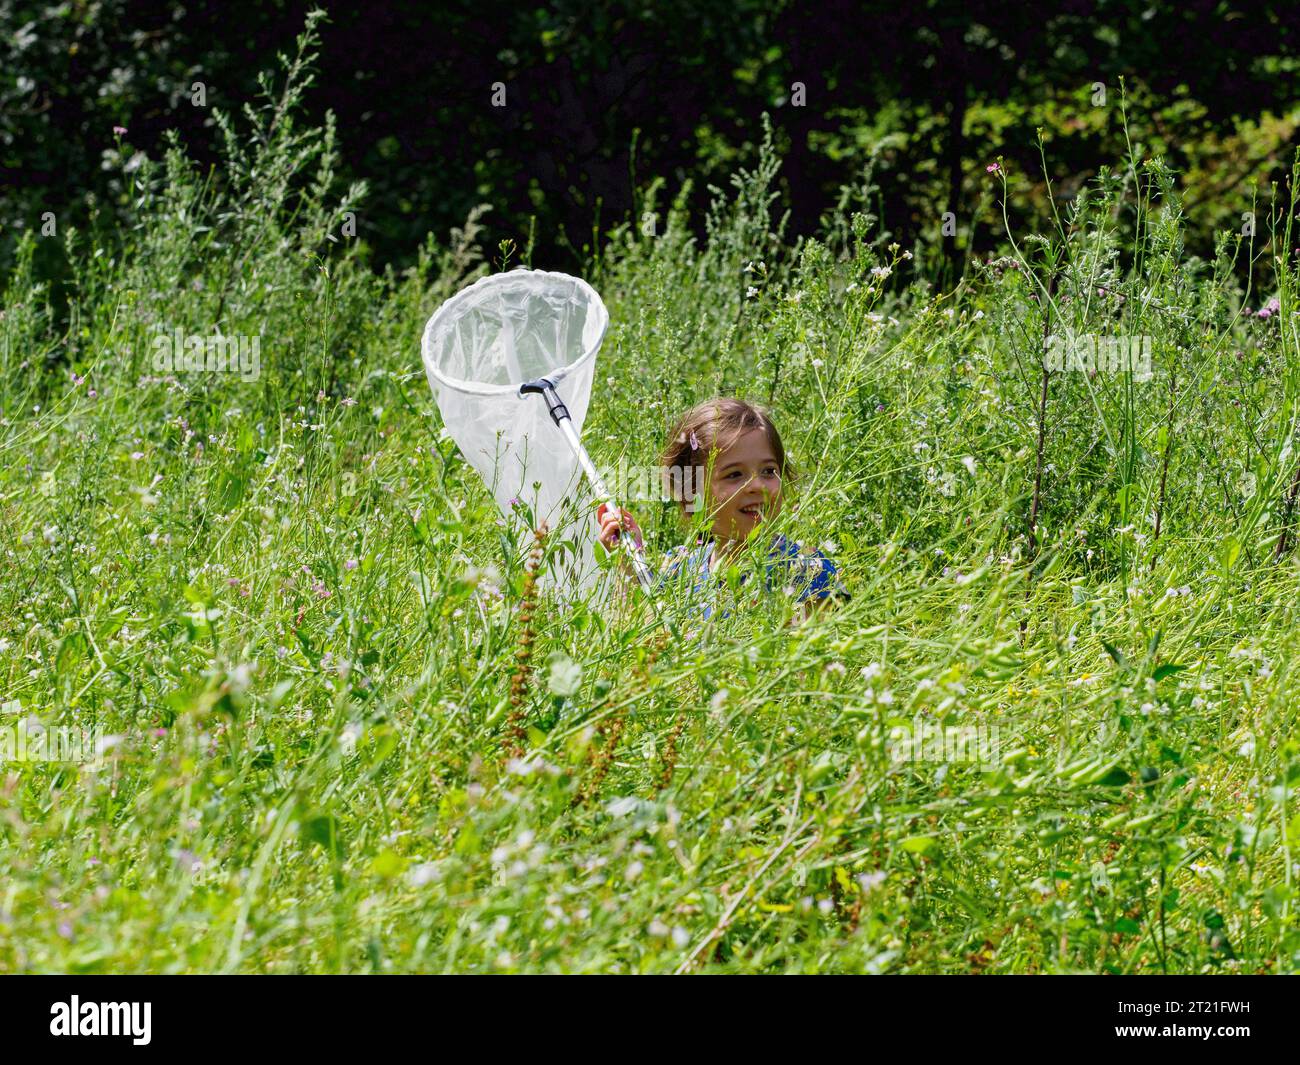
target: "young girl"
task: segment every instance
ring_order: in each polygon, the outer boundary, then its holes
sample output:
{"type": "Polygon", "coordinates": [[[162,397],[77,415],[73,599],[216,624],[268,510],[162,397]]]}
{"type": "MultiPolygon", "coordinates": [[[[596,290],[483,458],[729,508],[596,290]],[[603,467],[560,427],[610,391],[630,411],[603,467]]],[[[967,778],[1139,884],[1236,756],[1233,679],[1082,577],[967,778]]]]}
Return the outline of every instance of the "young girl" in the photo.
{"type": "MultiPolygon", "coordinates": [[[[679,419],[660,458],[666,481],[670,472],[676,472],[670,492],[677,500],[683,516],[697,504],[691,490],[693,470],[708,470],[702,494],[707,503],[707,523],[712,534],[694,548],[685,545],[672,552],[656,586],[685,573],[693,593],[704,593],[703,616],[706,620],[712,611],[707,594],[711,583],[715,585],[752,536],[780,513],[784,485],[793,483],[794,471],[787,461],[782,441],[766,410],[733,398],[715,398],[694,406],[679,419]]],[[[837,576],[836,566],[819,551],[808,551],[779,533],[769,540],[766,573],[768,590],[791,587],[808,614],[815,604],[835,595],[850,598],[837,576]]],[[[616,547],[620,526],[642,546],[641,530],[628,510],[616,515],[604,504],[597,510],[601,543],[611,552],[616,547]]],[[[625,556],[620,557],[620,569],[627,581],[632,570],[625,556]]]]}

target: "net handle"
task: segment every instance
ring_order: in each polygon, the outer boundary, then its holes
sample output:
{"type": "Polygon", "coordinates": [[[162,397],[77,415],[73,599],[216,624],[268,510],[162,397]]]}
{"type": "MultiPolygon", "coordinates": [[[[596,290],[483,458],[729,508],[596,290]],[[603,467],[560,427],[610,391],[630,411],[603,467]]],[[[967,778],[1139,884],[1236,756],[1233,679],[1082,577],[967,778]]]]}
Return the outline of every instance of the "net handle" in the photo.
{"type": "MultiPolygon", "coordinates": [[[[566,407],[556,391],[554,378],[542,378],[521,385],[518,390],[519,397],[531,394],[539,394],[545,399],[550,416],[565,438],[590,482],[594,493],[615,514],[620,513],[620,509],[582,444],[566,407]]],[[[619,535],[619,544],[628,551],[637,579],[648,595],[654,591],[654,580],[642,551],[630,537],[619,535]]]]}

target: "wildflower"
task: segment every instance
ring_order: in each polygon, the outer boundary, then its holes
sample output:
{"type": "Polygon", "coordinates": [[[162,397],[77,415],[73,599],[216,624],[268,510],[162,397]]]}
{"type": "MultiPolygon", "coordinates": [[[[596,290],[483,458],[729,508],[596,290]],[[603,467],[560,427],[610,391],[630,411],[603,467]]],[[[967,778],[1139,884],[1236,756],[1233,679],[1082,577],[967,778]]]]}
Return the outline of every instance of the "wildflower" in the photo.
{"type": "Polygon", "coordinates": [[[344,564],[344,569],[347,571],[355,570],[358,566],[358,560],[354,559],[347,559],[344,564]]]}
{"type": "Polygon", "coordinates": [[[757,296],[758,292],[757,288],[753,286],[748,286],[746,293],[746,298],[752,298],[757,296]]]}
{"type": "Polygon", "coordinates": [[[140,459],[144,457],[144,453],[140,451],[135,451],[130,454],[130,459],[134,461],[140,459]]]}
{"type": "Polygon", "coordinates": [[[976,472],[976,460],[971,456],[967,456],[962,458],[961,462],[970,475],[974,476],[976,472]]]}
{"type": "Polygon", "coordinates": [[[883,279],[889,277],[893,270],[887,266],[876,266],[871,269],[871,274],[878,279],[883,279]]]}
{"type": "Polygon", "coordinates": [[[111,130],[115,136],[122,136],[128,133],[127,128],[119,125],[114,125],[111,130]]]}
{"type": "Polygon", "coordinates": [[[910,250],[904,250],[901,257],[905,260],[910,260],[914,257],[910,250]]]}
{"type": "Polygon", "coordinates": [[[868,893],[880,887],[888,875],[884,870],[877,871],[863,874],[858,877],[858,881],[864,893],[868,893]]]}
{"type": "Polygon", "coordinates": [[[817,358],[811,359],[811,365],[815,368],[819,368],[824,365],[823,360],[817,358]]]}
{"type": "Polygon", "coordinates": [[[986,166],[986,173],[996,173],[1001,174],[1002,172],[1000,165],[997,161],[986,166]]]}

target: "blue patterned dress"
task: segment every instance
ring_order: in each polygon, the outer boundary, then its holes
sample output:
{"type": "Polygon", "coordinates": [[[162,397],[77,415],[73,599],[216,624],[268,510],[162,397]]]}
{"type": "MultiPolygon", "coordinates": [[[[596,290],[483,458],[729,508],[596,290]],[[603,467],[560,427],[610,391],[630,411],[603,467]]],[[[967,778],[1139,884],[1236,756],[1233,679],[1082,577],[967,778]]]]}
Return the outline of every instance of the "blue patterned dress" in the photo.
{"type": "MultiPolygon", "coordinates": [[[[838,570],[834,563],[819,551],[805,552],[796,542],[778,533],[773,539],[766,567],[766,590],[771,591],[792,587],[795,603],[801,603],[810,599],[823,600],[834,596],[849,600],[849,594],[838,578],[838,570]]],[[[725,585],[725,567],[711,575],[707,566],[714,542],[708,540],[695,546],[683,545],[669,553],[655,588],[661,591],[665,584],[681,582],[705,620],[712,616],[714,601],[709,592],[725,585]]],[[[726,617],[731,611],[724,610],[719,617],[726,617]]],[[[741,577],[742,584],[749,578],[747,573],[741,577]]]]}

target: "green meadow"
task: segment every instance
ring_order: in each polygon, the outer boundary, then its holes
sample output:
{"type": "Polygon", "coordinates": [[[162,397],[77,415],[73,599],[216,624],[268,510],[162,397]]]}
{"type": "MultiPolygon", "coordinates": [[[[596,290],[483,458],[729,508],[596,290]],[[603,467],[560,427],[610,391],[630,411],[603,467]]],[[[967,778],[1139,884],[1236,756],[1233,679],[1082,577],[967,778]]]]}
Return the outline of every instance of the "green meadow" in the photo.
{"type": "MultiPolygon", "coordinates": [[[[853,598],[801,619],[781,594],[748,603],[702,630],[675,599],[556,598],[529,575],[560,547],[500,511],[444,430],[419,357],[423,323],[444,300],[481,275],[534,263],[530,234],[484,248],[480,211],[426,243],[412,269],[377,271],[344,226],[368,190],[340,185],[334,131],[299,122],[307,52],[245,114],[220,114],[225,159],[219,171],[197,167],[180,144],[124,174],[130,221],[24,237],[0,294],[0,972],[450,972],[1283,973],[1299,969],[1300,750],[1296,703],[1300,375],[1292,205],[1262,206],[1255,231],[1221,233],[1213,259],[1187,255],[1175,179],[1159,157],[1116,158],[1040,234],[1004,230],[1002,255],[969,263],[959,284],[940,289],[874,213],[870,172],[841,192],[816,239],[789,240],[776,200],[781,161],[769,138],[695,219],[683,189],[658,178],[642,188],[643,215],[595,232],[581,271],[611,312],[582,438],[598,463],[652,463],[678,413],[711,395],[736,395],[770,407],[798,473],[780,529],[832,558],[853,598]],[[88,736],[79,759],[32,758],[33,736],[88,736]],[[55,286],[36,267],[52,239],[69,273],[55,286]],[[243,338],[199,364],[187,337],[243,338]]],[[[692,535],[669,502],[633,502],[653,561],[692,535]]],[[[987,196],[996,206],[1025,175],[988,161],[987,196]]]]}

